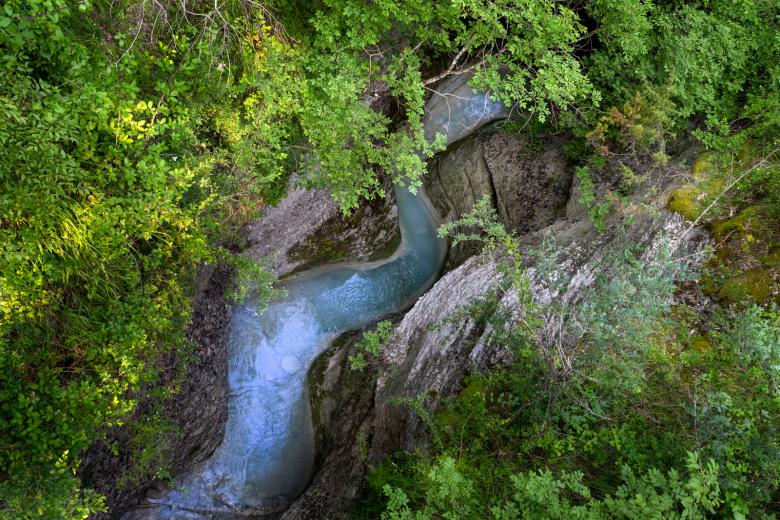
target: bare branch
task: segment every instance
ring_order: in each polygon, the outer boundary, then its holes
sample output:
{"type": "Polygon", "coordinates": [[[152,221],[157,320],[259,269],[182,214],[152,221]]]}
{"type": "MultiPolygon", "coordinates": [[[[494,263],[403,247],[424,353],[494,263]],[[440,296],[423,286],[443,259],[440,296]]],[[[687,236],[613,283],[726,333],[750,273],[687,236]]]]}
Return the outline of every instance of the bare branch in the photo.
{"type": "Polygon", "coordinates": [[[722,196],[750,173],[768,163],[770,158],[779,152],[780,152],[780,147],[775,149],[751,167],[742,173],[728,184],[715,198],[696,219],[685,232],[683,236],[687,235],[702,219],[708,211],[712,209],[722,196]]]}

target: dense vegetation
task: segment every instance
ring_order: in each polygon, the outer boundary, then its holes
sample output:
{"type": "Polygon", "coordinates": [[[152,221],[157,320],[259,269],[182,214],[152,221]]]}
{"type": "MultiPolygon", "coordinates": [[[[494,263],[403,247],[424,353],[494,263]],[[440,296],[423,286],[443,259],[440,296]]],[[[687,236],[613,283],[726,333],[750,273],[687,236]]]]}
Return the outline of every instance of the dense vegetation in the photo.
{"type": "MultiPolygon", "coordinates": [[[[270,291],[268,274],[232,256],[241,246],[240,226],[264,203],[278,199],[292,171],[303,184],[328,189],[346,212],[381,194],[381,175],[417,186],[426,166],[419,153],[431,155],[442,143],[425,141],[420,121],[424,102],[441,78],[467,71],[520,114],[529,132],[542,127],[568,130],[593,223],[602,227],[627,196],[665,169],[673,142],[708,147],[691,186],[674,195],[671,207],[692,220],[709,223],[722,245],[701,285],[723,304],[705,317],[668,307],[674,287],[662,273],[643,272],[629,250],[615,252],[617,277],[600,283],[589,307],[566,310],[594,324],[580,335],[581,357],[565,381],[530,339],[533,322],[495,337],[517,348],[517,367],[476,378],[440,418],[434,453],[377,468],[362,510],[391,517],[502,518],[639,517],[772,515],[778,510],[779,317],[770,302],[777,297],[780,185],[776,151],[780,144],[780,8],[774,0],[591,0],[555,2],[548,0],[446,0],[430,2],[399,0],[244,1],[204,2],[9,0],[0,9],[0,498],[0,517],[81,518],[102,507],[100,498],[75,477],[81,451],[133,413],[135,389],[158,378],[156,358],[184,347],[189,299],[199,263],[221,261],[242,264],[237,293],[253,284],[270,291]],[[633,304],[619,297],[628,290],[638,295],[633,304]],[[580,376],[600,369],[599,378],[580,376]]],[[[375,354],[381,333],[364,348],[375,354]]],[[[503,234],[498,248],[513,242],[503,234]]],[[[485,209],[473,218],[490,219],[485,209]]]]}

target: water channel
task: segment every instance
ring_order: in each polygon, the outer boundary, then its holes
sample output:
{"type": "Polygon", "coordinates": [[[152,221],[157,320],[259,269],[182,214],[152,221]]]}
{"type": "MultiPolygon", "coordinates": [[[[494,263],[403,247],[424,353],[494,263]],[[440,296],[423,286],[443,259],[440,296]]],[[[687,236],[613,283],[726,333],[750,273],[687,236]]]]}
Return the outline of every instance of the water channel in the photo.
{"type": "MultiPolygon", "coordinates": [[[[275,509],[283,507],[302,492],[310,480],[315,453],[310,404],[306,386],[306,374],[313,361],[335,337],[344,331],[358,329],[388,314],[407,308],[436,280],[445,255],[446,244],[437,236],[438,220],[432,207],[423,194],[414,195],[398,186],[395,190],[402,239],[399,248],[391,257],[378,262],[336,265],[307,272],[285,281],[286,296],[270,303],[263,313],[259,313],[255,302],[250,300],[235,307],[232,318],[229,360],[229,408],[224,440],[211,458],[178,479],[173,488],[155,502],[157,518],[184,518],[225,511],[275,509]]],[[[437,133],[446,134],[448,145],[488,122],[506,116],[508,110],[484,94],[473,92],[467,84],[468,77],[460,76],[446,84],[427,106],[424,122],[426,135],[431,138],[437,133]]]]}

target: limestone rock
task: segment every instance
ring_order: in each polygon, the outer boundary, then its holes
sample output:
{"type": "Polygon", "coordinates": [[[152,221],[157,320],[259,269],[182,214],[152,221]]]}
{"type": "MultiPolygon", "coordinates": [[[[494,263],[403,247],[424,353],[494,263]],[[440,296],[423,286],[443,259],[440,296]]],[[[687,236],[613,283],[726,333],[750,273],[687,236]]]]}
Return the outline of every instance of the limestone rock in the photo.
{"type": "Polygon", "coordinates": [[[312,418],[316,433],[317,455],[312,483],[282,516],[282,520],[297,519],[332,518],[338,513],[344,510],[350,501],[357,496],[367,469],[367,451],[370,440],[368,426],[372,416],[374,399],[373,390],[377,367],[369,366],[362,371],[351,370],[347,356],[355,353],[354,345],[362,335],[362,330],[343,334],[317,359],[311,368],[308,376],[312,402],[312,418]]]}
{"type": "MultiPolygon", "coordinates": [[[[417,400],[433,412],[443,399],[454,396],[462,389],[464,376],[508,362],[512,355],[493,342],[491,328],[480,324],[459,311],[493,291],[498,295],[500,306],[509,311],[510,319],[519,320],[524,310],[514,291],[502,292],[504,274],[495,259],[479,255],[470,258],[440,279],[403,317],[395,327],[374,379],[355,382],[355,375],[345,364],[350,344],[334,345],[319,358],[310,378],[313,407],[317,412],[315,422],[319,437],[339,440],[320,445],[320,465],[309,488],[284,516],[285,520],[312,518],[345,518],[344,506],[357,490],[368,466],[381,462],[386,455],[398,450],[424,449],[430,437],[424,421],[407,403],[417,400]]],[[[556,233],[559,251],[554,274],[561,282],[559,287],[551,287],[541,280],[533,267],[529,269],[534,297],[539,303],[560,302],[575,303],[586,298],[599,275],[609,275],[605,252],[628,241],[640,250],[643,264],[658,262],[664,249],[695,272],[706,259],[709,240],[703,231],[693,229],[678,215],[662,211],[655,215],[639,215],[625,230],[614,225],[601,235],[586,221],[573,223],[562,220],[536,233],[524,237],[524,243],[538,242],[540,235],[547,231],[556,233]]],[[[540,343],[555,341],[555,322],[549,316],[539,333],[540,343]]]]}
{"type": "Polygon", "coordinates": [[[483,328],[467,315],[459,316],[458,312],[496,288],[503,277],[496,269],[496,264],[479,255],[469,259],[457,269],[447,274],[426,293],[405,316],[395,329],[383,354],[383,361],[388,368],[379,376],[376,387],[376,404],[371,461],[377,464],[385,454],[400,449],[413,451],[428,442],[426,426],[419,416],[407,406],[399,405],[398,400],[422,398],[427,402],[456,394],[470,369],[468,357],[475,340],[483,334],[483,328]]]}
{"type": "Polygon", "coordinates": [[[265,208],[263,216],[248,225],[248,243],[247,254],[258,260],[269,258],[276,274],[281,277],[317,266],[342,261],[358,262],[379,259],[390,255],[400,242],[400,231],[398,225],[398,216],[392,189],[386,189],[387,198],[372,200],[346,217],[326,192],[319,190],[307,190],[298,188],[292,190],[277,206],[265,208]]]}
{"type": "Polygon", "coordinates": [[[501,221],[509,228],[520,234],[539,229],[550,224],[561,215],[569,196],[569,189],[573,175],[561,150],[565,141],[561,136],[551,136],[540,143],[530,138],[518,138],[502,132],[493,132],[483,144],[483,156],[491,176],[496,196],[496,204],[501,221]]]}
{"type": "MultiPolygon", "coordinates": [[[[542,139],[523,138],[504,133],[497,125],[492,125],[459,142],[429,161],[429,173],[424,180],[426,190],[434,206],[445,221],[457,219],[466,213],[484,196],[489,196],[502,222],[509,229],[519,234],[524,234],[549,225],[564,214],[569,195],[573,174],[560,149],[565,141],[563,137],[553,136],[542,139]]],[[[452,249],[445,268],[451,269],[459,265],[468,257],[478,252],[478,245],[464,243],[452,249]]]]}
{"type": "MultiPolygon", "coordinates": [[[[494,259],[476,255],[442,278],[406,315],[396,328],[384,358],[389,367],[388,375],[379,377],[376,391],[375,430],[372,459],[376,461],[390,451],[399,449],[412,450],[419,448],[427,437],[425,426],[413,410],[392,404],[399,397],[423,397],[430,402],[455,395],[461,388],[463,377],[475,371],[484,370],[507,358],[507,353],[496,351],[498,347],[492,344],[490,326],[480,330],[470,318],[461,318],[447,323],[446,318],[499,286],[504,276],[494,259]]],[[[562,243],[554,274],[565,283],[559,288],[551,289],[536,276],[534,268],[529,270],[535,302],[546,303],[555,300],[572,304],[587,298],[590,289],[600,275],[609,275],[605,252],[616,249],[626,240],[641,250],[641,262],[646,265],[660,261],[663,250],[668,250],[672,257],[680,260],[695,272],[705,260],[708,240],[703,232],[693,229],[678,215],[663,211],[658,216],[640,216],[623,233],[614,228],[601,235],[593,230],[567,244],[562,243]]],[[[500,298],[499,305],[517,320],[524,311],[514,291],[506,291],[500,298]]],[[[539,340],[543,344],[554,334],[552,321],[546,320],[548,327],[541,330],[539,340]]]]}

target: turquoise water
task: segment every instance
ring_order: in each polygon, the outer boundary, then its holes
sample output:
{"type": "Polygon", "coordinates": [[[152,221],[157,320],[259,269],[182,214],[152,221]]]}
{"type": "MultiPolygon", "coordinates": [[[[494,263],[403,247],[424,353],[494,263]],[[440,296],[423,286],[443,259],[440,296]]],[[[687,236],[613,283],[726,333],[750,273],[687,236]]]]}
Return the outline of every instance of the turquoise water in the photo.
{"type": "MultiPolygon", "coordinates": [[[[400,248],[388,259],[374,263],[340,265],[315,270],[284,281],[287,296],[271,303],[261,315],[252,301],[236,307],[233,312],[229,358],[229,409],[224,440],[211,459],[178,480],[176,487],[159,500],[156,515],[162,518],[185,518],[189,512],[223,511],[235,507],[271,507],[291,501],[304,490],[311,475],[315,451],[310,405],[306,387],[306,374],[315,357],[341,332],[360,328],[386,315],[407,308],[434,282],[444,259],[446,245],[437,235],[437,218],[425,197],[413,195],[403,188],[395,188],[402,238],[400,248]]],[[[448,94],[429,104],[424,122],[427,134],[444,133],[452,143],[489,121],[506,116],[507,110],[483,94],[474,94],[461,76],[444,88],[448,94]]]]}

